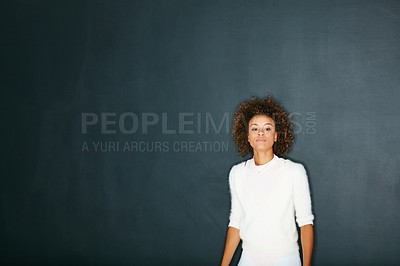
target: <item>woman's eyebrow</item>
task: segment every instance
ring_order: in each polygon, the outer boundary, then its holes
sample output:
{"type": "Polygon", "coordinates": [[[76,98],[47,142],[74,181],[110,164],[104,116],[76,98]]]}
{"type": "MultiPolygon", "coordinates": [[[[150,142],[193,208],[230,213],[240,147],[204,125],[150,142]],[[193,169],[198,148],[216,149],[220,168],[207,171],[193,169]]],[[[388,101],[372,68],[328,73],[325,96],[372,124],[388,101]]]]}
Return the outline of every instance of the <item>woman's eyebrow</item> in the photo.
{"type": "MultiPolygon", "coordinates": [[[[272,124],[267,122],[268,123],[263,124],[266,125],[271,125],[272,127],[272,124]]],[[[253,125],[257,125],[258,127],[258,124],[254,123],[252,125],[251,123],[251,127],[253,125]]]]}

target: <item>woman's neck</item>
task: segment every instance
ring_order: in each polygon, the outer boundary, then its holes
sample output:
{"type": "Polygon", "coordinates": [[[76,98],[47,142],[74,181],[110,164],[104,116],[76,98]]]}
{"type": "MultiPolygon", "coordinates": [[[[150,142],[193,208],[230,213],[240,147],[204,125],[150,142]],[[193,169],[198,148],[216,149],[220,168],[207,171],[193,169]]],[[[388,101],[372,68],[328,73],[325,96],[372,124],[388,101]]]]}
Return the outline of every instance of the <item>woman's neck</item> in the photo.
{"type": "Polygon", "coordinates": [[[254,159],[255,165],[261,165],[265,164],[269,162],[274,158],[274,154],[272,150],[269,151],[261,152],[254,151],[254,159]]]}

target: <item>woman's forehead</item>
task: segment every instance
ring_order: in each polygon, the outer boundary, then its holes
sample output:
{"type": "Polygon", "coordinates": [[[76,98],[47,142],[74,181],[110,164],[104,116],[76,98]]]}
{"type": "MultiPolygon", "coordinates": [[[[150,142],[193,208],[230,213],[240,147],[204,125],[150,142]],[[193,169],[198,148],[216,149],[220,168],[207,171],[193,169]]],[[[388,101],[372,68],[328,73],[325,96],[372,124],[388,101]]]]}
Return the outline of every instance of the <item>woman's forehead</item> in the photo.
{"type": "Polygon", "coordinates": [[[252,124],[256,124],[260,125],[264,124],[269,123],[273,125],[274,125],[274,123],[273,119],[269,117],[266,115],[257,115],[253,117],[249,122],[250,126],[252,124]]]}

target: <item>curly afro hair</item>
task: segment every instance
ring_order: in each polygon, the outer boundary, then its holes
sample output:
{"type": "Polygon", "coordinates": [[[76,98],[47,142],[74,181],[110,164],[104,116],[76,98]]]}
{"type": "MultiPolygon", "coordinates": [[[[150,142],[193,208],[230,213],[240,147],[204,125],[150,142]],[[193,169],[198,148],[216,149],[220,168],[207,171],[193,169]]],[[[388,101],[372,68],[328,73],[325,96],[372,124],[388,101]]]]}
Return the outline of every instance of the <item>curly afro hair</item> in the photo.
{"type": "Polygon", "coordinates": [[[243,157],[247,155],[248,153],[253,154],[253,149],[248,141],[249,123],[252,118],[257,115],[265,115],[271,118],[275,123],[275,128],[278,135],[277,140],[273,146],[273,152],[279,157],[285,157],[290,151],[294,140],[293,127],[292,122],[289,116],[283,108],[281,104],[272,99],[270,95],[268,95],[263,99],[258,99],[253,96],[250,101],[246,101],[241,103],[235,113],[232,129],[232,134],[239,153],[243,157]]]}

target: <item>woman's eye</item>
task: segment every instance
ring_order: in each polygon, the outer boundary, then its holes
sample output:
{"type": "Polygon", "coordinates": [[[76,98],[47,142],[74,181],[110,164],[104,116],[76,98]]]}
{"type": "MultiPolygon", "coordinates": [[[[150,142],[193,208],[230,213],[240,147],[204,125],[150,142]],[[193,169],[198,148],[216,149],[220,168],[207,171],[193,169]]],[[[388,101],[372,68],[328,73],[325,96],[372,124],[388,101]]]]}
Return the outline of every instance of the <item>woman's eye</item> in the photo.
{"type": "Polygon", "coordinates": [[[252,128],[252,131],[257,131],[257,128],[252,128]]]}
{"type": "Polygon", "coordinates": [[[270,128],[265,128],[266,131],[270,131],[272,129],[270,128]]]}

